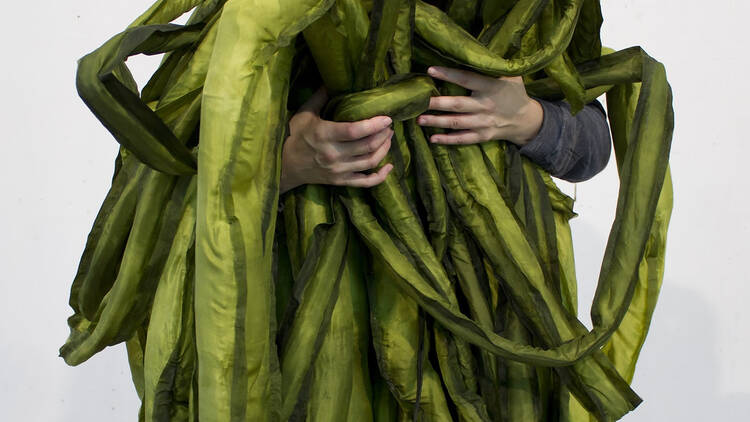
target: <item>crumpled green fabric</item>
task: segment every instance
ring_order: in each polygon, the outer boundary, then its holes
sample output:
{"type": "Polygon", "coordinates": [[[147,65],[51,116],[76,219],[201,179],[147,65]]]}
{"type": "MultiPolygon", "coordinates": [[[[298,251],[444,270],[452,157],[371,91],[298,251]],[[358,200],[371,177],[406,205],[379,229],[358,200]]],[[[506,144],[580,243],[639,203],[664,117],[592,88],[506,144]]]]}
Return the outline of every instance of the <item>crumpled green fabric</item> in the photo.
{"type": "Polygon", "coordinates": [[[121,145],[110,189],[95,220],[70,290],[70,337],[59,350],[66,363],[77,366],[107,346],[126,341],[132,375],[141,403],[138,419],[150,421],[402,421],[548,421],[617,420],[642,402],[630,385],[663,279],[667,229],[673,203],[668,159],[673,129],[672,95],[664,67],[638,46],[616,51],[603,47],[599,34],[602,18],[598,0],[441,1],[401,0],[161,0],[91,54],[80,59],[76,82],[81,98],[121,145]],[[593,303],[591,331],[577,319],[576,278],[569,220],[574,217],[573,200],[559,190],[550,176],[503,139],[462,146],[430,145],[426,138],[442,129],[421,127],[414,122],[435,95],[468,95],[463,88],[429,78],[425,67],[438,64],[469,69],[491,76],[522,75],[528,92],[540,98],[567,99],[573,112],[605,93],[620,181],[617,206],[593,303]],[[395,166],[386,181],[370,189],[307,184],[279,195],[280,158],[291,115],[321,83],[333,94],[320,115],[332,121],[354,121],[384,114],[393,119],[394,139],[384,161],[395,166]],[[160,66],[140,93],[124,62],[129,55],[165,53],[160,66]],[[192,9],[187,25],[169,23],[192,9]]]}

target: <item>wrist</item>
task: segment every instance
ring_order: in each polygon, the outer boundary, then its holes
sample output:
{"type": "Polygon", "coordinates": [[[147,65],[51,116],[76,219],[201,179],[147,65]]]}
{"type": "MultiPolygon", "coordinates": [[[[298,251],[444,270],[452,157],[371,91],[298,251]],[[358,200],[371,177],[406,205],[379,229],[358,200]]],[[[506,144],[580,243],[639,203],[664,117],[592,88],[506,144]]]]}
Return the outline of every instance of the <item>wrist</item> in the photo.
{"type": "Polygon", "coordinates": [[[510,139],[510,141],[520,146],[525,145],[537,136],[543,123],[544,111],[539,101],[529,97],[529,100],[525,106],[519,111],[519,131],[515,139],[510,139]]]}
{"type": "Polygon", "coordinates": [[[281,163],[281,170],[279,187],[280,189],[280,195],[300,185],[295,179],[290,169],[294,168],[293,164],[289,162],[289,150],[292,146],[290,136],[288,136],[283,145],[281,163]]]}

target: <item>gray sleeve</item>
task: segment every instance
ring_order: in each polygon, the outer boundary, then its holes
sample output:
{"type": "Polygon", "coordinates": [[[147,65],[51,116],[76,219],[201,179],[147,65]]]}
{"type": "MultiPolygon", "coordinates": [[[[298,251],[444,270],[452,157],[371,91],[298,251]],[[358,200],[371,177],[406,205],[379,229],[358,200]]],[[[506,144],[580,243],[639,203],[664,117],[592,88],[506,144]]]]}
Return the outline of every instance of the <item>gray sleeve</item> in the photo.
{"type": "Polygon", "coordinates": [[[531,140],[520,148],[520,152],[539,165],[553,176],[572,182],[579,182],[589,179],[603,170],[609,160],[611,148],[611,135],[604,108],[597,99],[589,103],[573,117],[569,104],[563,100],[549,101],[530,96],[541,103],[543,110],[543,122],[538,134],[531,140]]]}

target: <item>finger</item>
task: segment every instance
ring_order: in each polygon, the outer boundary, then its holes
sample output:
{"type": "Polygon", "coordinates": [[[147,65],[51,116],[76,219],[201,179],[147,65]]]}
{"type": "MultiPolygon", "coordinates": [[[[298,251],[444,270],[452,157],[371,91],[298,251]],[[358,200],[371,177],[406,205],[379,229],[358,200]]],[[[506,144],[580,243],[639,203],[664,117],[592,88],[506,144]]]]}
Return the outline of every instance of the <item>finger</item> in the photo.
{"type": "Polygon", "coordinates": [[[343,157],[351,157],[374,152],[388,139],[392,138],[394,131],[390,128],[385,128],[373,134],[355,141],[341,142],[335,144],[343,157]]]}
{"type": "Polygon", "coordinates": [[[326,120],[322,120],[316,129],[318,138],[325,141],[348,141],[360,139],[375,133],[389,126],[392,121],[390,117],[386,116],[376,116],[374,117],[353,122],[338,122],[326,120]]]}
{"type": "Polygon", "coordinates": [[[473,72],[461,69],[438,66],[432,66],[428,68],[428,74],[433,77],[451,82],[473,91],[488,91],[492,90],[497,82],[495,78],[488,77],[475,72],[473,72]]]}
{"type": "Polygon", "coordinates": [[[474,112],[474,113],[487,111],[487,107],[474,98],[466,96],[434,96],[430,98],[429,109],[436,110],[459,112],[467,113],[474,112]]]}
{"type": "Polygon", "coordinates": [[[321,85],[317,91],[300,107],[300,111],[309,111],[313,112],[318,115],[328,99],[327,90],[325,85],[321,85]]]}
{"type": "Polygon", "coordinates": [[[382,183],[393,168],[393,164],[388,163],[377,171],[369,174],[361,173],[353,173],[343,178],[339,183],[343,185],[355,187],[371,187],[382,183]]]}
{"type": "Polygon", "coordinates": [[[433,115],[424,114],[417,117],[417,122],[419,125],[454,129],[477,129],[487,127],[491,124],[490,123],[487,116],[482,114],[461,114],[433,115]]]}
{"type": "Polygon", "coordinates": [[[429,140],[431,143],[442,144],[472,144],[490,140],[477,130],[462,130],[462,131],[458,131],[447,134],[436,134],[431,136],[429,140]]]}
{"type": "Polygon", "coordinates": [[[339,174],[343,173],[358,172],[374,168],[380,163],[387,153],[391,144],[390,139],[386,139],[380,147],[375,151],[371,153],[353,157],[350,161],[341,162],[333,166],[332,171],[339,174]]]}

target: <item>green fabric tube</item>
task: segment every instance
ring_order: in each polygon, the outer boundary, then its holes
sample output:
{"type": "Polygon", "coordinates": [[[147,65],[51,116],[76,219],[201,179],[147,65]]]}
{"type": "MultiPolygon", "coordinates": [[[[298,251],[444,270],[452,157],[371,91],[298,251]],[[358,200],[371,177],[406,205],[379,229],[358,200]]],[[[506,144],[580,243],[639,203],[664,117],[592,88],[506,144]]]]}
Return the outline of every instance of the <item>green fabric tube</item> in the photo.
{"type": "Polygon", "coordinates": [[[187,420],[189,396],[192,373],[195,362],[195,352],[192,341],[194,316],[192,309],[193,298],[195,223],[195,205],[196,181],[194,176],[187,176],[176,189],[186,189],[182,212],[172,245],[154,296],[152,311],[149,318],[147,335],[144,353],[144,376],[145,392],[143,402],[145,409],[145,420],[187,420]]]}
{"type": "Polygon", "coordinates": [[[247,1],[231,1],[223,8],[204,88],[201,114],[196,233],[196,277],[195,310],[198,359],[199,419],[204,420],[278,420],[281,409],[281,376],[274,337],[276,328],[272,271],[272,257],[280,168],[280,146],[283,139],[290,71],[294,48],[290,41],[303,29],[323,14],[331,5],[332,1],[286,1],[280,9],[278,4],[255,8],[247,1]],[[261,113],[263,118],[250,118],[261,113]]]}
{"type": "Polygon", "coordinates": [[[147,167],[131,156],[123,158],[124,164],[116,176],[99,211],[87,241],[70,293],[70,306],[88,320],[93,320],[104,296],[114,283],[131,227],[136,207],[138,194],[147,167]]]}
{"type": "MultiPolygon", "coordinates": [[[[618,328],[603,349],[623,377],[630,382],[633,377],[637,359],[646,337],[663,278],[667,231],[671,215],[673,196],[671,172],[667,165],[663,186],[659,195],[654,221],[638,271],[638,282],[629,308],[618,328]]],[[[607,104],[612,116],[612,131],[618,168],[623,165],[624,155],[632,135],[626,123],[634,117],[642,83],[619,85],[607,92],[607,104]]]]}
{"type": "Polygon", "coordinates": [[[536,71],[543,67],[562,51],[570,41],[580,9],[583,0],[571,0],[565,1],[566,8],[555,33],[550,36],[542,48],[529,55],[513,59],[505,59],[478,42],[473,36],[452,22],[450,18],[438,8],[422,1],[417,0],[416,15],[416,32],[434,49],[436,53],[475,70],[495,77],[503,75],[513,76],[536,71]]]}
{"type": "Polygon", "coordinates": [[[111,185],[94,222],[70,291],[70,334],[59,355],[75,366],[109,345],[125,342],[134,385],[141,403],[138,421],[408,421],[617,420],[642,401],[629,387],[664,276],[665,239],[673,202],[668,159],[674,121],[671,90],[664,67],[638,46],[616,51],[601,46],[601,8],[598,0],[421,1],[417,0],[285,0],[281,1],[159,0],[125,29],[79,61],[76,82],[80,97],[120,144],[111,185]],[[415,124],[434,95],[469,95],[463,88],[430,78],[424,71],[431,65],[459,67],[493,77],[521,75],[530,96],[569,101],[572,111],[606,93],[620,180],[617,206],[591,311],[593,326],[590,331],[578,320],[576,278],[569,220],[575,216],[572,199],[560,191],[550,176],[503,139],[462,146],[430,145],[429,134],[446,131],[415,124]],[[319,116],[343,123],[388,114],[394,131],[390,150],[377,168],[392,162],[394,169],[384,182],[370,189],[305,184],[279,196],[282,148],[294,110],[323,83],[330,96],[319,116]],[[140,92],[124,61],[133,54],[163,54],[162,62],[140,92]],[[192,9],[187,25],[169,23],[192,9]]]}
{"type": "MultiPolygon", "coordinates": [[[[142,306],[147,308],[148,303],[138,303],[139,297],[148,302],[149,288],[153,289],[153,273],[148,270],[149,258],[157,242],[162,212],[176,181],[174,176],[148,169],[143,188],[135,212],[133,223],[117,274],[112,286],[103,298],[93,319],[78,327],[71,327],[71,333],[67,341],[60,349],[60,354],[69,365],[78,365],[108,345],[115,344],[130,338],[133,332],[146,315],[140,311],[137,318],[129,318],[135,307],[142,306]]],[[[158,266],[161,262],[151,264],[158,266]]]]}
{"type": "Polygon", "coordinates": [[[175,25],[155,25],[135,27],[115,36],[98,49],[78,60],[77,87],[80,96],[91,110],[113,134],[120,143],[145,163],[156,169],[171,174],[189,174],[195,172],[195,159],[184,145],[184,141],[177,138],[167,125],[115,76],[114,71],[128,56],[141,53],[152,54],[167,51],[195,42],[200,34],[203,24],[183,27],[175,25]]]}

